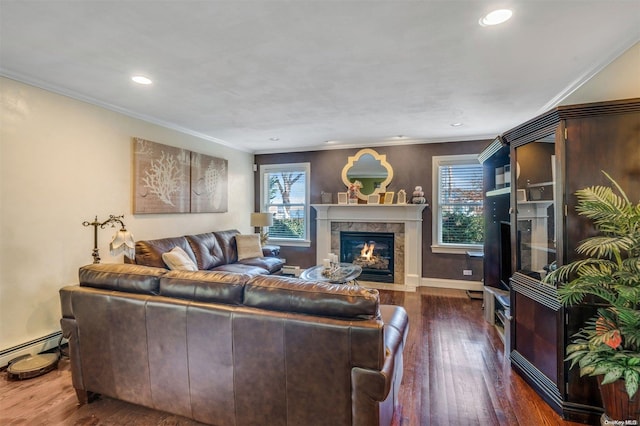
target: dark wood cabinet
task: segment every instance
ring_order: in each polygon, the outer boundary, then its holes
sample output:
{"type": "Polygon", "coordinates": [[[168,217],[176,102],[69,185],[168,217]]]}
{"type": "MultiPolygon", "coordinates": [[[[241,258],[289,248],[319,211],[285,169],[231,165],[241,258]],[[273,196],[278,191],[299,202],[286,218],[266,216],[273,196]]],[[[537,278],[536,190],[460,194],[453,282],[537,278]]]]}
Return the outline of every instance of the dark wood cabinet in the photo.
{"type": "Polygon", "coordinates": [[[509,148],[499,136],[479,155],[479,160],[483,165],[484,240],[483,253],[484,310],[485,320],[495,326],[504,344],[505,354],[509,353],[510,345],[510,327],[511,315],[510,310],[509,279],[511,275],[510,221],[510,205],[511,181],[509,148]]]}
{"type": "Polygon", "coordinates": [[[508,172],[508,183],[504,177],[504,166],[511,167],[509,148],[499,136],[479,155],[479,160],[483,165],[484,219],[484,233],[485,237],[483,267],[483,277],[485,286],[501,289],[508,290],[508,282],[505,282],[503,270],[506,266],[502,260],[504,248],[501,244],[501,236],[510,219],[509,215],[511,186],[510,172],[508,172]],[[495,179],[499,172],[503,175],[502,182],[498,183],[495,179]]]}
{"type": "MultiPolygon", "coordinates": [[[[501,135],[503,145],[508,145],[512,174],[509,209],[512,274],[510,281],[510,307],[511,311],[510,344],[512,366],[552,407],[566,419],[588,423],[598,423],[601,403],[596,380],[588,377],[580,378],[578,369],[569,370],[569,363],[564,361],[566,344],[585,321],[595,313],[596,306],[583,305],[565,308],[558,303],[556,288],[541,282],[547,272],[556,266],[576,259],[575,248],[581,240],[594,233],[591,223],[575,213],[576,200],[575,191],[590,185],[610,185],[601,170],[611,174],[632,199],[640,199],[640,99],[625,100],[558,107],[501,135]]],[[[490,265],[485,274],[486,286],[495,281],[495,265],[490,265]]],[[[487,237],[498,244],[494,231],[488,229],[487,237]]],[[[487,200],[487,210],[492,211],[491,201],[487,200]]],[[[484,221],[491,221],[489,212],[484,221]]],[[[489,249],[489,257],[496,255],[489,249]]]]}

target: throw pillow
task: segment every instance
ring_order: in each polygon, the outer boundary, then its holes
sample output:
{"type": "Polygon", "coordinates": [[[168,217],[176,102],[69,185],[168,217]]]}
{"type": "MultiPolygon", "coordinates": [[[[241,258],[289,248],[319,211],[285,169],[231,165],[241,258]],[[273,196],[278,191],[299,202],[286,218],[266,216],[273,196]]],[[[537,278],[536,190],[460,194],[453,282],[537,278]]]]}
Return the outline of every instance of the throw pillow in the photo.
{"type": "Polygon", "coordinates": [[[162,254],[162,258],[166,265],[172,270],[197,271],[197,266],[189,256],[183,249],[177,246],[170,251],[162,254]]]}
{"type": "Polygon", "coordinates": [[[238,255],[238,260],[246,259],[249,258],[262,257],[263,255],[259,234],[237,234],[235,238],[236,238],[236,242],[238,255]]]}

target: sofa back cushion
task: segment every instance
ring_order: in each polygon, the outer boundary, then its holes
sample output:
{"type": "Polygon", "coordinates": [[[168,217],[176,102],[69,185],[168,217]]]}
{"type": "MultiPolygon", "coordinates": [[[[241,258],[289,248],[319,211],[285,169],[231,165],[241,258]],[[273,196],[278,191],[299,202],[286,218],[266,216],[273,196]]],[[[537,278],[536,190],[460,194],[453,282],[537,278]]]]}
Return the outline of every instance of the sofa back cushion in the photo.
{"type": "Polygon", "coordinates": [[[379,318],[379,294],[377,290],[356,286],[318,282],[311,282],[298,279],[276,276],[262,275],[251,278],[247,283],[244,290],[244,306],[287,312],[294,312],[328,317],[360,319],[374,319],[379,318]]]}
{"type": "Polygon", "coordinates": [[[84,266],[79,269],[79,282],[80,286],[90,287],[134,293],[151,294],[158,295],[160,286],[160,278],[167,272],[166,269],[129,264],[92,264],[84,266]]]}
{"type": "Polygon", "coordinates": [[[233,263],[237,262],[238,258],[237,253],[237,249],[235,237],[240,232],[236,230],[228,230],[226,231],[219,231],[214,233],[222,250],[225,261],[224,263],[233,263]]]}
{"type": "Polygon", "coordinates": [[[196,263],[196,258],[187,240],[183,235],[182,237],[165,238],[153,240],[147,240],[137,241],[135,249],[136,253],[135,258],[135,264],[168,269],[162,258],[162,254],[170,251],[177,246],[184,250],[194,263],[196,263]]]}
{"type": "Polygon", "coordinates": [[[160,280],[160,295],[164,296],[210,303],[221,303],[233,305],[238,305],[242,304],[243,296],[243,289],[245,284],[251,276],[243,274],[227,272],[209,271],[176,271],[167,272],[160,280]]]}
{"type": "Polygon", "coordinates": [[[211,232],[194,235],[187,235],[186,237],[193,251],[197,261],[198,270],[209,270],[226,263],[223,251],[215,235],[211,232]]]}

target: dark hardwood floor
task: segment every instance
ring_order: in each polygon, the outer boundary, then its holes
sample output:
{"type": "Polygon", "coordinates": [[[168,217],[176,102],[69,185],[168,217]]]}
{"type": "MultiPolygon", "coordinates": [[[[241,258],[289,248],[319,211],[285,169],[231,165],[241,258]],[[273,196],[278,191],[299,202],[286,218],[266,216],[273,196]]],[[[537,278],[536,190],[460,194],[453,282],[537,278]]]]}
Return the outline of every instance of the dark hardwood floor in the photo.
{"type": "MultiPolygon", "coordinates": [[[[537,396],[511,368],[503,353],[503,345],[495,330],[483,320],[482,301],[469,299],[463,291],[420,288],[416,294],[381,290],[382,302],[404,305],[410,317],[410,329],[405,352],[404,378],[401,388],[399,414],[394,420],[394,426],[465,425],[578,425],[563,420],[537,396]]],[[[5,372],[0,383],[0,425],[166,425],[196,426],[201,424],[178,416],[136,406],[107,398],[102,398],[88,405],[79,407],[72,387],[68,360],[62,358],[58,369],[40,377],[21,381],[7,381],[5,372]]]]}

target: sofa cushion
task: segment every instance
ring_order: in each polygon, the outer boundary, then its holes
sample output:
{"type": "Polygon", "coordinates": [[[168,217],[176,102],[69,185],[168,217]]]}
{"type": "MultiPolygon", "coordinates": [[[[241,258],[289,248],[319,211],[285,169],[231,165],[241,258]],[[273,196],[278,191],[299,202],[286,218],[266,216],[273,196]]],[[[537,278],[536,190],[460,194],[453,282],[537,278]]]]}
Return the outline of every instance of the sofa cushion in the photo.
{"type": "Polygon", "coordinates": [[[165,264],[172,270],[193,271],[197,271],[198,269],[197,265],[191,260],[185,251],[178,246],[176,246],[168,252],[162,254],[162,258],[165,264]]]}
{"type": "Polygon", "coordinates": [[[242,260],[251,258],[262,257],[263,253],[262,248],[260,242],[260,235],[256,234],[238,234],[235,236],[236,242],[238,260],[242,260]]]}
{"type": "Polygon", "coordinates": [[[213,271],[218,271],[231,272],[251,275],[251,276],[268,274],[269,272],[268,270],[257,266],[248,265],[241,263],[234,263],[230,264],[224,264],[211,269],[213,271]]]}
{"type": "Polygon", "coordinates": [[[225,263],[231,264],[237,262],[237,254],[236,241],[235,236],[240,233],[236,230],[228,230],[226,231],[218,231],[214,233],[222,250],[225,263]]]}
{"type": "Polygon", "coordinates": [[[255,257],[237,261],[239,264],[257,267],[267,270],[271,274],[276,274],[280,272],[284,263],[281,259],[274,257],[255,257]]]}
{"type": "Polygon", "coordinates": [[[162,254],[169,251],[177,246],[183,249],[195,264],[196,258],[187,240],[183,235],[181,237],[165,238],[153,240],[144,240],[136,242],[136,251],[135,260],[136,264],[141,265],[163,268],[167,268],[162,258],[162,254]]]}
{"type": "Polygon", "coordinates": [[[167,272],[165,268],[158,268],[139,265],[127,264],[92,264],[84,266],[79,269],[79,282],[80,286],[92,287],[133,293],[154,294],[158,294],[160,285],[160,278],[167,272]]]}
{"type": "Polygon", "coordinates": [[[244,287],[244,305],[248,306],[285,312],[292,312],[329,317],[363,319],[374,319],[380,317],[379,304],[379,294],[377,290],[357,286],[312,282],[294,278],[264,275],[251,278],[244,287]]]}
{"type": "Polygon", "coordinates": [[[243,288],[245,283],[250,279],[250,275],[234,273],[213,271],[198,271],[194,272],[186,271],[169,271],[160,280],[160,296],[173,297],[204,302],[222,303],[236,305],[241,305],[243,298],[243,288]]]}
{"type": "Polygon", "coordinates": [[[187,235],[186,237],[193,251],[197,261],[198,270],[208,270],[225,263],[224,253],[214,233],[211,232],[194,235],[187,235]]]}

